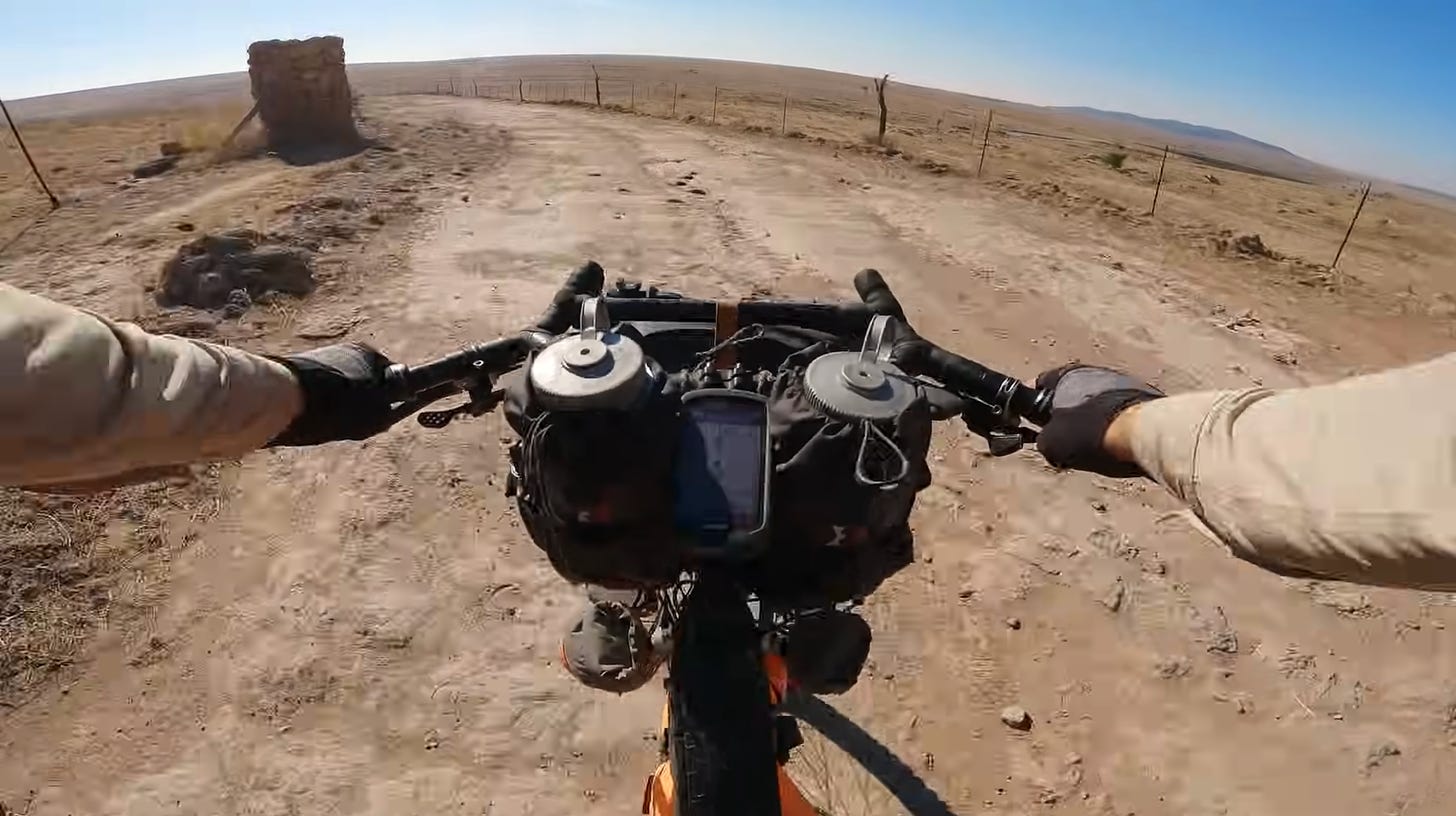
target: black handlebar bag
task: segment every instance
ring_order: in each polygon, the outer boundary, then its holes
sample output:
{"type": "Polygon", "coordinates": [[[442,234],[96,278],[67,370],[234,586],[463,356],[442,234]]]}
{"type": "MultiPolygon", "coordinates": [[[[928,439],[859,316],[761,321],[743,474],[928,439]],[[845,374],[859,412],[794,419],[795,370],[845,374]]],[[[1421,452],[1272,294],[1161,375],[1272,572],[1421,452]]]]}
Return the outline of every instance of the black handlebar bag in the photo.
{"type": "Polygon", "coordinates": [[[679,398],[658,388],[640,405],[629,411],[552,411],[542,408],[527,375],[506,388],[505,416],[520,439],[510,447],[512,486],[521,518],[534,543],[546,553],[556,571],[569,581],[619,589],[644,589],[664,586],[678,579],[683,567],[683,553],[673,529],[673,462],[679,422],[679,398]]]}
{"type": "Polygon", "coordinates": [[[879,423],[839,419],[827,413],[804,388],[803,377],[808,362],[834,348],[828,344],[818,344],[788,358],[779,370],[770,398],[770,427],[773,449],[771,544],[766,555],[750,567],[749,584],[766,600],[802,608],[828,605],[864,597],[913,560],[913,536],[908,519],[917,493],[932,483],[927,461],[932,425],[930,405],[922,392],[896,420],[879,423]]]}

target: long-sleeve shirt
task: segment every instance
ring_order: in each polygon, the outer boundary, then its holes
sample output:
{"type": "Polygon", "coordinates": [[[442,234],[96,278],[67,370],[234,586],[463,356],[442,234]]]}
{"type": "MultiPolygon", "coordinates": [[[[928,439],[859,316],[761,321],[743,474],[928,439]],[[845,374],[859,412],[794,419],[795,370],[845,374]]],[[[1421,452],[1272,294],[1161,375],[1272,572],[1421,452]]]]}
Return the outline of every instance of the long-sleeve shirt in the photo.
{"type": "Polygon", "coordinates": [[[272,360],[228,347],[175,337],[152,335],[131,324],[119,323],[0,284],[0,484],[33,486],[128,481],[159,468],[194,462],[235,458],[264,445],[281,432],[302,408],[302,395],[290,371],[272,360]]]}
{"type": "Polygon", "coordinates": [[[1131,425],[1134,457],[1144,470],[1190,507],[1234,555],[1281,574],[1436,590],[1456,590],[1456,353],[1420,364],[1318,386],[1280,391],[1265,389],[1187,393],[1142,404],[1131,425]]]}

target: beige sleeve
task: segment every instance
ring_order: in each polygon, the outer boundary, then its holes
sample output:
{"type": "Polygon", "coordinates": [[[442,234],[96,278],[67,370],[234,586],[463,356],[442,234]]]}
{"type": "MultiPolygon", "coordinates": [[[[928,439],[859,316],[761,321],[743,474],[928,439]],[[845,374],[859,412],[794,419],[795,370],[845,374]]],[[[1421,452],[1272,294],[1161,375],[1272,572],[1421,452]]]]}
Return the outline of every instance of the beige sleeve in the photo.
{"type": "Polygon", "coordinates": [[[272,361],[239,350],[176,337],[151,335],[133,325],[116,323],[0,284],[0,465],[0,485],[35,486],[110,480],[168,465],[232,458],[261,447],[284,429],[301,407],[301,393],[288,369],[272,361]]]}
{"type": "Polygon", "coordinates": [[[1257,389],[1180,395],[1140,405],[1132,423],[1132,448],[1140,466],[1188,505],[1238,557],[1283,574],[1437,590],[1456,590],[1456,357],[1456,353],[1419,365],[1288,392],[1257,389]]]}

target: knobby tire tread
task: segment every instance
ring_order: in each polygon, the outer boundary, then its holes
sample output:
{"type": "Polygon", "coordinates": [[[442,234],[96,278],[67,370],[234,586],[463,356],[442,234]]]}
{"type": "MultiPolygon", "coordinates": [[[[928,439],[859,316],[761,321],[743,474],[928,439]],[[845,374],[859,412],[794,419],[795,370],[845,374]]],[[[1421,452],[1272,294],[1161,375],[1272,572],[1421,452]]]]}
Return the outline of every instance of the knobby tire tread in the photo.
{"type": "Polygon", "coordinates": [[[757,633],[742,597],[729,590],[699,585],[689,597],[679,632],[669,683],[669,757],[676,790],[676,816],[780,816],[774,731],[767,679],[760,664],[757,633]]]}

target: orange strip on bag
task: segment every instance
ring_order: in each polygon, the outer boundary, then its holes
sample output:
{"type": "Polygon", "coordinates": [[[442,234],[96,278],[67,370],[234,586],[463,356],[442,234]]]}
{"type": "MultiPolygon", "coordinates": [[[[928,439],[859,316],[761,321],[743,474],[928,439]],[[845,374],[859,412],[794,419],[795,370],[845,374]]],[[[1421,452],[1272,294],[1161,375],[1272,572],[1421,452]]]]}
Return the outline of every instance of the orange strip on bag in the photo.
{"type": "MultiPolygon", "coordinates": [[[[738,304],[732,303],[717,302],[715,314],[715,344],[721,344],[733,336],[739,330],[739,317],[738,304]]],[[[720,350],[715,357],[714,364],[717,369],[731,369],[737,362],[736,348],[728,347],[720,350]]]]}

